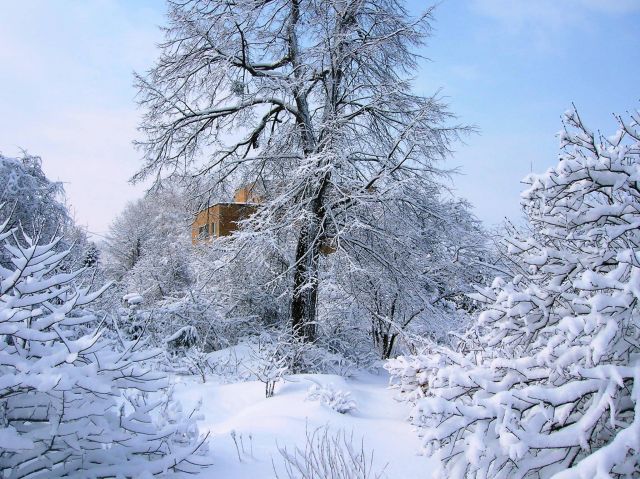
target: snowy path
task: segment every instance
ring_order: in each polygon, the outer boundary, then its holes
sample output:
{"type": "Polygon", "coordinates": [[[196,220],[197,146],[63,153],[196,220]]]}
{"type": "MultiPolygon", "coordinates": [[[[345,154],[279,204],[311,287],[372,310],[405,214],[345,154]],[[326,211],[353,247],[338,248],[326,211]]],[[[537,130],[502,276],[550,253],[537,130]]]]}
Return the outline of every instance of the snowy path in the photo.
{"type": "Polygon", "coordinates": [[[264,384],[257,382],[228,384],[198,383],[195,378],[176,378],[175,396],[183,403],[185,410],[192,407],[202,398],[204,420],[199,423],[202,430],[211,430],[210,453],[214,465],[203,473],[201,477],[212,477],[230,479],[258,479],[275,477],[271,458],[278,464],[280,459],[277,446],[286,446],[291,450],[293,445],[304,445],[305,429],[313,430],[318,427],[328,425],[332,430],[341,429],[353,434],[357,446],[363,438],[365,451],[369,454],[373,451],[375,470],[379,471],[386,464],[385,477],[392,479],[429,478],[430,459],[415,454],[419,447],[419,440],[416,433],[406,421],[407,405],[394,401],[393,392],[387,389],[387,376],[366,374],[354,379],[346,380],[338,376],[324,375],[297,375],[289,382],[278,384],[274,398],[264,399],[264,384]],[[307,390],[314,383],[331,384],[337,389],[349,391],[358,404],[357,410],[343,415],[315,401],[305,401],[307,390]],[[241,462],[232,435],[233,430],[238,442],[241,462]]]}

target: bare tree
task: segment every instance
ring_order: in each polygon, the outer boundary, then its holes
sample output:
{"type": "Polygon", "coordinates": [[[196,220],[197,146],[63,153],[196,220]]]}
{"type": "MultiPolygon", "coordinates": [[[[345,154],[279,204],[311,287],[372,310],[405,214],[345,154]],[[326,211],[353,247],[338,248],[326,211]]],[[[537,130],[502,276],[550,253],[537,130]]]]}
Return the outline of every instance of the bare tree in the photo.
{"type": "Polygon", "coordinates": [[[445,341],[449,332],[465,327],[474,304],[465,294],[473,291],[472,284],[480,284],[488,272],[483,260],[491,256],[486,235],[464,201],[445,201],[427,196],[413,198],[399,196],[392,201],[387,201],[383,211],[362,212],[363,217],[373,215],[368,224],[382,224],[382,229],[392,234],[382,235],[362,230],[349,245],[350,254],[348,262],[340,253],[331,256],[335,280],[346,295],[360,309],[362,317],[368,319],[369,334],[382,359],[391,358],[400,342],[416,335],[441,341],[445,341]]]}
{"type": "Polygon", "coordinates": [[[293,284],[290,306],[292,329],[309,340],[314,337],[321,249],[330,243],[345,251],[353,227],[361,227],[383,234],[377,226],[359,222],[357,213],[370,204],[383,204],[399,185],[410,185],[418,196],[443,173],[435,164],[449,153],[450,144],[465,128],[447,125],[453,117],[437,95],[425,97],[412,92],[411,78],[420,58],[415,49],[423,45],[430,32],[431,9],[414,19],[399,0],[177,0],[169,2],[169,23],[159,59],[148,75],[138,77],[140,101],[146,112],[140,128],[145,136],[138,144],[144,153],[145,164],[133,180],[181,176],[208,185],[201,193],[209,195],[233,181],[252,182],[265,180],[265,201],[246,227],[254,234],[246,248],[260,244],[257,238],[284,237],[293,254],[289,272],[293,284]]]}
{"type": "Polygon", "coordinates": [[[187,231],[189,213],[182,192],[173,186],[159,191],[154,191],[134,202],[129,203],[112,223],[104,244],[104,257],[102,263],[110,278],[121,282],[129,292],[144,293],[146,299],[162,297],[181,290],[190,282],[188,263],[185,248],[190,241],[187,231]]]}

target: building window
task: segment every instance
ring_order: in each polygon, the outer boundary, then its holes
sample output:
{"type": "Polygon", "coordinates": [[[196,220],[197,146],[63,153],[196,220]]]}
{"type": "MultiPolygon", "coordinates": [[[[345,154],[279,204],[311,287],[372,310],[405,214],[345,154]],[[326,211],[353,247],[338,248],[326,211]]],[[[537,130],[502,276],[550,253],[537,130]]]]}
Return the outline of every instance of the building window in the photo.
{"type": "Polygon", "coordinates": [[[210,226],[210,232],[211,236],[216,237],[217,235],[216,225],[215,223],[211,223],[210,226]]]}
{"type": "Polygon", "coordinates": [[[208,225],[206,224],[199,227],[198,234],[199,238],[203,239],[209,237],[209,234],[208,225]]]}

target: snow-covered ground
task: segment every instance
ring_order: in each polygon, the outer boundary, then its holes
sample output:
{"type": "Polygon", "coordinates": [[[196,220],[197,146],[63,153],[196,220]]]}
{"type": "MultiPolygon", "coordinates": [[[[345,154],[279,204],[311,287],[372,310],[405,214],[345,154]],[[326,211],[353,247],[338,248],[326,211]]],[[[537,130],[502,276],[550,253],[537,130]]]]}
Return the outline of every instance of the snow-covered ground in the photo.
{"type": "Polygon", "coordinates": [[[254,381],[229,384],[223,384],[212,378],[203,384],[197,377],[173,376],[175,398],[181,401],[185,410],[195,407],[202,400],[200,412],[204,417],[199,423],[201,431],[211,431],[210,454],[213,465],[202,473],[200,477],[219,477],[227,479],[258,479],[275,477],[272,460],[277,468],[283,462],[277,448],[287,447],[290,452],[296,446],[304,448],[306,432],[326,425],[330,431],[344,430],[349,436],[353,431],[354,446],[360,448],[362,440],[366,454],[373,454],[374,471],[381,471],[386,465],[384,477],[391,479],[429,477],[430,459],[417,455],[419,438],[406,419],[408,413],[407,404],[394,401],[394,391],[387,389],[388,377],[384,371],[378,374],[360,373],[349,379],[333,375],[308,374],[288,376],[287,381],[277,384],[274,397],[265,399],[264,384],[254,381]],[[314,385],[332,385],[335,390],[348,391],[357,403],[357,409],[343,415],[320,402],[307,400],[307,391],[314,385]]]}

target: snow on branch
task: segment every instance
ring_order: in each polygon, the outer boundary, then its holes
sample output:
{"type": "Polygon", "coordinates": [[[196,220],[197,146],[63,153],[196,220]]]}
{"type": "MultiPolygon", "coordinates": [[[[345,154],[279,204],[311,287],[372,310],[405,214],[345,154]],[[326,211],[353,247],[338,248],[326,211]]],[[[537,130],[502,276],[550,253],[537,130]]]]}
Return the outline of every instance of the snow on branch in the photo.
{"type": "Polygon", "coordinates": [[[153,398],[167,385],[164,376],[145,367],[144,362],[155,353],[140,350],[140,342],[127,342],[119,350],[103,338],[93,315],[82,307],[90,303],[102,290],[92,292],[75,286],[74,281],[80,272],[64,273],[59,268],[67,253],[55,250],[59,242],[37,244],[27,237],[18,242],[17,235],[0,232],[12,266],[0,268],[0,476],[13,478],[96,477],[137,477],[142,473],[157,475],[169,470],[197,472],[205,462],[193,453],[203,448],[207,437],[201,437],[193,420],[183,416],[162,414],[167,407],[167,401],[153,398]]]}
{"type": "Polygon", "coordinates": [[[439,477],[551,477],[574,478],[601,477],[630,477],[640,470],[640,277],[640,139],[637,113],[627,120],[619,119],[620,129],[608,139],[587,129],[575,108],[564,116],[564,128],[560,136],[562,152],[557,166],[540,175],[530,175],[525,181],[530,185],[521,198],[533,233],[508,239],[508,255],[521,266],[522,273],[510,279],[498,279],[479,296],[487,303],[478,320],[476,340],[469,333],[464,351],[454,352],[441,347],[435,354],[394,361],[388,366],[415,405],[412,419],[422,430],[425,450],[440,460],[439,477]]]}

